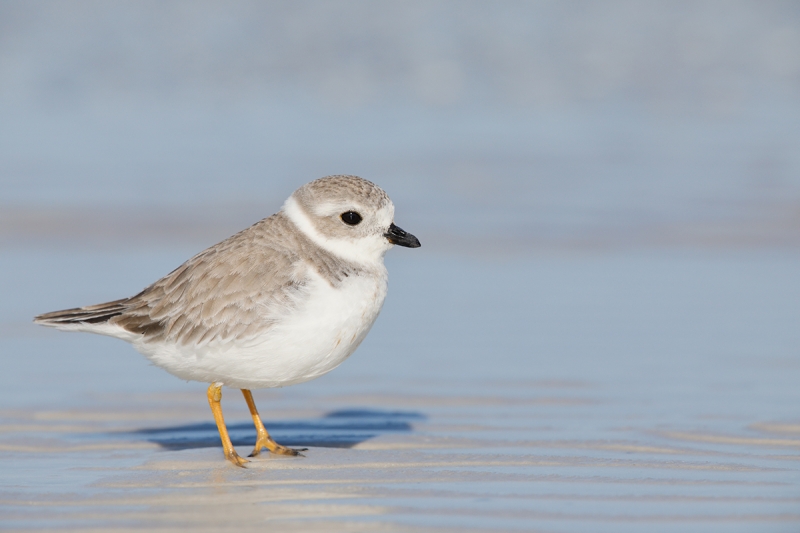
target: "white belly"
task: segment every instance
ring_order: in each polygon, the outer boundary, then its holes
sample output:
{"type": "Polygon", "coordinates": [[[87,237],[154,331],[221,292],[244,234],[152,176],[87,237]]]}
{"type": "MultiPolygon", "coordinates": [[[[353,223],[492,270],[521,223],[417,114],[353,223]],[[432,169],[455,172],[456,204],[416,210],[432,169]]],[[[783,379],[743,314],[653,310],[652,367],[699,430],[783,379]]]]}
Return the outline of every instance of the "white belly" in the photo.
{"type": "Polygon", "coordinates": [[[384,270],[379,276],[349,276],[336,288],[314,273],[307,287],[308,293],[298,307],[265,330],[264,334],[243,342],[236,340],[199,347],[152,343],[134,342],[134,346],[156,365],[183,379],[206,382],[220,382],[228,386],[248,389],[278,387],[304,382],[325,374],[343,362],[362,342],[380,312],[387,290],[387,277],[384,270]]]}

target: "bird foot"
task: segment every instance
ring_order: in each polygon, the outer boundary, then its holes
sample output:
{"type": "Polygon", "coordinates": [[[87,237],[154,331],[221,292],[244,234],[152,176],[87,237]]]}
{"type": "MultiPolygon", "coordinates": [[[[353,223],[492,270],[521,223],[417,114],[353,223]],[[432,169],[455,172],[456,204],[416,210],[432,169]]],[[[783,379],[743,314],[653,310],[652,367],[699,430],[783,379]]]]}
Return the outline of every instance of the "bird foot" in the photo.
{"type": "Polygon", "coordinates": [[[300,453],[307,450],[307,448],[295,449],[284,446],[277,443],[272,438],[259,436],[252,452],[248,457],[257,457],[265,447],[267,449],[272,453],[279,455],[304,457],[304,454],[300,453]]]}
{"type": "Polygon", "coordinates": [[[238,455],[238,454],[235,450],[231,449],[230,452],[225,453],[227,460],[228,460],[235,465],[239,467],[245,468],[244,465],[250,461],[238,455]]]}

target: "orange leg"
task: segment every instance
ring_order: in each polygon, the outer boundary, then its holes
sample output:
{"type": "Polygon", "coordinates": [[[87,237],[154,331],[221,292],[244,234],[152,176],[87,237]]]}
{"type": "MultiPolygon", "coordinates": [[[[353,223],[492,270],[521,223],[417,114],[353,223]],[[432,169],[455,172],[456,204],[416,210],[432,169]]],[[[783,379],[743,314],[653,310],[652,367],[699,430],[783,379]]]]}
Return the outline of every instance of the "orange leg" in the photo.
{"type": "Polygon", "coordinates": [[[249,461],[240,457],[235,450],[232,444],[226,428],[220,403],[221,399],[221,384],[212,383],[207,390],[208,401],[215,419],[221,439],[224,452],[227,459],[237,466],[242,467],[249,461]]]}
{"type": "Polygon", "coordinates": [[[300,449],[294,449],[283,446],[277,443],[271,438],[263,424],[255,404],[250,390],[242,389],[242,393],[246,401],[251,414],[257,433],[257,440],[253,451],[248,457],[254,457],[259,455],[262,449],[266,448],[272,453],[283,455],[296,456],[304,456],[299,452],[307,450],[306,448],[300,449]]]}

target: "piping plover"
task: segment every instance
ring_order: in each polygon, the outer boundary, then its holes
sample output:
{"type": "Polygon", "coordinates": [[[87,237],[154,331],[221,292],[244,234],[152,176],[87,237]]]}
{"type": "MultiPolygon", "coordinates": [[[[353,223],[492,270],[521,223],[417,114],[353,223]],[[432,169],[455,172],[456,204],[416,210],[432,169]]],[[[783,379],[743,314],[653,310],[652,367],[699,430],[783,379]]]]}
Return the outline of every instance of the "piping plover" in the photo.
{"type": "Polygon", "coordinates": [[[136,295],[107,303],[38,315],[34,322],[64,330],[92,332],[119,338],[129,342],[155,365],[182,379],[210,383],[207,394],[227,459],[241,467],[248,461],[237,454],[228,436],[220,405],[222,385],[242,390],[257,430],[257,440],[251,456],[257,456],[264,447],[276,454],[298,455],[299,451],[277,444],[265,430],[249,389],[279,387],[308,381],[325,374],[343,362],[362,342],[381,310],[387,290],[387,272],[382,259],[391,246],[420,247],[418,239],[393,224],[394,206],[385,192],[373,183],[355,176],[336,175],[318,179],[299,188],[286,201],[279,212],[201,252],[136,295]]]}

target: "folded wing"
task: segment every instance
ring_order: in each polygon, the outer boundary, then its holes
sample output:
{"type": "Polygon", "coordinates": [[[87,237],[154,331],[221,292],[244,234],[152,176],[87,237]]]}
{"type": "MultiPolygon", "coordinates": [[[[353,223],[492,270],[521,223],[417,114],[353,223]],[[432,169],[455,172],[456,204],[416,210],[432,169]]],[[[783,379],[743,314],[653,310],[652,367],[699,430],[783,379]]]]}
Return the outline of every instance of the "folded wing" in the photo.
{"type": "Polygon", "coordinates": [[[37,323],[64,329],[88,331],[130,339],[131,335],[141,335],[143,341],[163,341],[194,345],[248,339],[264,333],[270,326],[301,303],[304,296],[305,263],[285,247],[276,245],[275,233],[281,233],[281,223],[270,217],[197,255],[135,296],[102,304],[48,313],[35,317],[37,323]]]}

